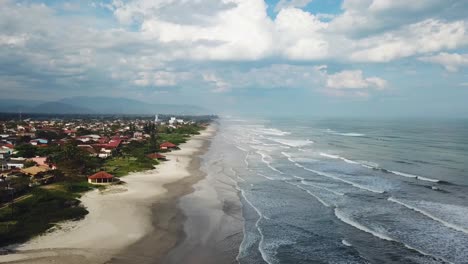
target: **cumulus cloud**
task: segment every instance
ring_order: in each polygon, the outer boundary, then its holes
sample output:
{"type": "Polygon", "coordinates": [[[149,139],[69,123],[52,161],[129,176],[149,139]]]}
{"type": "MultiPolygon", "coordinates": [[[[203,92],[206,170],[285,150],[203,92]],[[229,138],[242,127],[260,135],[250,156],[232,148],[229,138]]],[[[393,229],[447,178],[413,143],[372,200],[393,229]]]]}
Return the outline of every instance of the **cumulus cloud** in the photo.
{"type": "Polygon", "coordinates": [[[456,70],[464,65],[458,58],[442,59],[431,55],[468,46],[467,34],[466,1],[446,0],[409,1],[371,0],[344,0],[342,6],[342,13],[322,19],[323,15],[312,13],[302,9],[311,0],[281,0],[276,7],[277,13],[275,17],[268,16],[266,3],[262,0],[127,0],[97,1],[88,5],[90,14],[85,14],[83,6],[54,6],[31,1],[16,2],[12,0],[0,0],[0,84],[1,89],[12,87],[36,87],[61,91],[74,91],[78,88],[96,91],[125,90],[129,87],[144,88],[173,87],[195,85],[218,92],[228,92],[238,88],[265,88],[322,87],[335,91],[340,90],[383,89],[387,82],[377,77],[365,77],[362,71],[346,71],[330,75],[316,64],[339,63],[346,69],[350,63],[360,62],[383,63],[414,56],[423,56],[421,60],[441,64],[449,70],[456,70]],[[102,16],[102,9],[110,13],[111,17],[102,16]],[[63,9],[74,14],[69,16],[62,15],[63,9]]]}
{"type": "Polygon", "coordinates": [[[386,81],[380,78],[376,77],[372,77],[364,78],[362,70],[346,70],[334,74],[328,75],[327,78],[326,84],[328,88],[337,89],[364,89],[368,88],[383,89],[386,87],[387,83],[386,81]]]}
{"type": "Polygon", "coordinates": [[[350,59],[354,61],[388,62],[396,59],[447,49],[453,49],[468,44],[468,37],[466,33],[467,29],[467,23],[463,21],[458,21],[450,23],[446,23],[436,20],[431,19],[407,26],[399,30],[363,39],[356,41],[356,47],[355,51],[351,53],[350,59]]]}
{"type": "Polygon", "coordinates": [[[343,13],[331,22],[330,29],[338,32],[356,37],[361,37],[370,34],[378,33],[383,31],[394,30],[406,25],[416,23],[430,18],[449,21],[463,19],[464,15],[468,9],[468,3],[463,0],[415,0],[411,1],[397,0],[344,0],[342,4],[343,13]]]}
{"type": "Polygon", "coordinates": [[[422,61],[423,61],[442,65],[446,70],[451,72],[455,72],[459,70],[459,68],[463,67],[468,66],[468,54],[448,53],[444,52],[440,53],[441,54],[430,56],[425,56],[418,59],[422,61]]]}

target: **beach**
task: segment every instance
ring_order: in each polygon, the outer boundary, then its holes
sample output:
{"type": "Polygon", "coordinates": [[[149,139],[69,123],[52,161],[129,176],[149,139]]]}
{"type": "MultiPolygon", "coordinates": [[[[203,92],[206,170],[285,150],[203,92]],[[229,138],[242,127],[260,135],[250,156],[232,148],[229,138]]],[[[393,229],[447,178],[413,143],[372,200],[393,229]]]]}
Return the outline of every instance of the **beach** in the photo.
{"type": "MultiPolygon", "coordinates": [[[[206,173],[200,170],[201,156],[209,149],[210,141],[216,133],[216,126],[210,126],[199,135],[193,136],[188,142],[180,145],[180,150],[176,150],[167,154],[168,161],[162,163],[153,170],[131,174],[122,178],[125,184],[108,187],[103,191],[95,190],[87,193],[81,197],[82,204],[88,209],[89,213],[83,220],[60,223],[51,231],[14,248],[15,254],[0,256],[0,263],[151,263],[172,262],[167,256],[171,250],[183,245],[186,238],[191,238],[195,226],[190,227],[194,216],[185,210],[180,198],[193,192],[197,193],[193,185],[204,180],[206,173]]],[[[192,206],[204,211],[206,201],[213,202],[217,198],[209,195],[192,206]]],[[[211,204],[206,204],[211,210],[212,215],[224,211],[211,204]]],[[[185,255],[191,255],[188,249],[185,255]]]]}

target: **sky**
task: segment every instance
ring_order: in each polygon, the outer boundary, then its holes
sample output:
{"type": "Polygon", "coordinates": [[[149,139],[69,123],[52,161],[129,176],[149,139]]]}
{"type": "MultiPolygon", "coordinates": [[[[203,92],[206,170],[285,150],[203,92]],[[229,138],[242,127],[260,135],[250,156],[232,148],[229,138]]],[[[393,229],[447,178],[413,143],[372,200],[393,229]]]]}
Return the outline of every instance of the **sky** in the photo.
{"type": "Polygon", "coordinates": [[[102,96],[131,98],[147,102],[201,105],[219,114],[344,116],[417,116],[468,117],[468,1],[464,0],[169,0],[109,0],[105,1],[65,0],[0,0],[0,97],[4,99],[29,99],[50,101],[73,96],[102,96]]]}

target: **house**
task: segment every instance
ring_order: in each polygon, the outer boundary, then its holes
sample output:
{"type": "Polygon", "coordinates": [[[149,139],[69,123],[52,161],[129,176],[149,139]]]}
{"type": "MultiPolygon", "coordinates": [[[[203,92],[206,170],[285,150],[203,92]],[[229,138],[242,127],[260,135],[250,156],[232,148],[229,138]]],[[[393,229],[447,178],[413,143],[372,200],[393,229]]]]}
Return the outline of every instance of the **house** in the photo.
{"type": "Polygon", "coordinates": [[[30,143],[32,145],[36,145],[34,146],[41,145],[46,145],[48,144],[48,140],[46,139],[33,139],[35,140],[31,140],[30,143]]]}
{"type": "Polygon", "coordinates": [[[11,153],[11,151],[6,149],[0,148],[0,160],[6,160],[10,157],[11,153]]]}
{"type": "Polygon", "coordinates": [[[104,171],[101,171],[88,177],[88,182],[91,184],[100,185],[104,185],[111,184],[114,182],[118,182],[119,180],[117,179],[112,175],[104,171]]]}
{"type": "Polygon", "coordinates": [[[174,144],[170,142],[165,142],[161,144],[160,145],[160,149],[164,150],[177,148],[178,147],[174,144]]]}
{"type": "Polygon", "coordinates": [[[28,159],[34,162],[38,165],[40,166],[47,165],[46,160],[47,162],[47,157],[36,157],[28,159]]]}
{"type": "Polygon", "coordinates": [[[98,156],[100,158],[107,158],[111,156],[112,156],[112,151],[111,149],[103,148],[102,148],[99,153],[98,156]]]}
{"type": "Polygon", "coordinates": [[[90,156],[95,157],[97,157],[99,153],[95,148],[90,145],[78,145],[77,147],[85,152],[90,156]]]}
{"type": "Polygon", "coordinates": [[[167,157],[163,155],[158,153],[151,153],[153,154],[148,154],[147,157],[151,159],[164,160],[168,160],[165,158],[167,157]]]}
{"type": "Polygon", "coordinates": [[[24,163],[27,161],[23,158],[12,158],[8,161],[7,162],[7,168],[10,169],[18,168],[21,169],[24,167],[24,163]]]}
{"type": "Polygon", "coordinates": [[[65,134],[72,137],[76,136],[76,130],[68,129],[64,129],[63,132],[65,134]]]}
{"type": "Polygon", "coordinates": [[[119,147],[122,142],[122,140],[120,139],[113,139],[108,142],[110,143],[107,143],[104,147],[108,149],[115,149],[119,147]]]}
{"type": "Polygon", "coordinates": [[[8,166],[6,161],[0,160],[0,171],[3,171],[8,170],[8,166]]]}
{"type": "Polygon", "coordinates": [[[134,132],[133,137],[134,138],[142,138],[143,137],[143,133],[141,132],[134,132]]]}

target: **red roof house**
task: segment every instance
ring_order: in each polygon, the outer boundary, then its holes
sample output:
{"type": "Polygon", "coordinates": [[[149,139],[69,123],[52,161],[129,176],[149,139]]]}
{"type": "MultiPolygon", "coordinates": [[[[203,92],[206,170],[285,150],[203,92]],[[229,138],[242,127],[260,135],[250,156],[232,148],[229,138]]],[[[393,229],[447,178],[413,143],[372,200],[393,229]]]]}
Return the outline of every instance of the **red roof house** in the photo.
{"type": "Polygon", "coordinates": [[[163,155],[158,153],[151,153],[153,154],[148,154],[147,157],[152,159],[165,160],[166,160],[166,156],[163,155]]]}
{"type": "Polygon", "coordinates": [[[167,149],[172,149],[177,147],[176,145],[170,142],[165,142],[161,144],[160,145],[160,149],[166,150],[167,149]]]}
{"type": "Polygon", "coordinates": [[[113,182],[114,182],[114,176],[104,171],[100,171],[100,172],[94,174],[88,177],[88,182],[92,184],[109,184],[113,182]]]}

